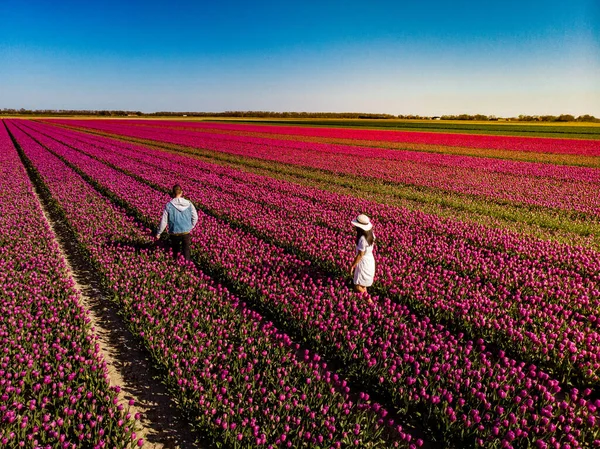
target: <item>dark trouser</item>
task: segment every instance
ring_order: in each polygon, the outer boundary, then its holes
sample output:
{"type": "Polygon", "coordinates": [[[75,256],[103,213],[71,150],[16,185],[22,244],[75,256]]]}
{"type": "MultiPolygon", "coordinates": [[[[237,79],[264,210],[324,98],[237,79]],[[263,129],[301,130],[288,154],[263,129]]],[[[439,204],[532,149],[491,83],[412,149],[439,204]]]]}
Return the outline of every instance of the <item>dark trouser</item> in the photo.
{"type": "Polygon", "coordinates": [[[183,255],[186,260],[191,260],[191,238],[189,233],[187,234],[178,234],[180,235],[172,234],[170,235],[170,239],[174,258],[177,259],[179,255],[179,253],[183,252],[183,255]]]}

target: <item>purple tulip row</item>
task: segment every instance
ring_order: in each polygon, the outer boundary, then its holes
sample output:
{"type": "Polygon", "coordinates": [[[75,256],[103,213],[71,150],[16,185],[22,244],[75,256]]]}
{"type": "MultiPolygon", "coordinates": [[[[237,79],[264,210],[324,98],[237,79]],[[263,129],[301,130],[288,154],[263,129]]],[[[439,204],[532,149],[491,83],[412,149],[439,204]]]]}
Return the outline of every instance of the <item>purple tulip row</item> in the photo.
{"type": "MultiPolygon", "coordinates": [[[[440,326],[433,326],[409,313],[406,309],[382,297],[378,304],[369,303],[351,293],[340,280],[313,281],[302,272],[303,261],[211,217],[201,214],[202,235],[193,236],[198,258],[222,267],[230,276],[232,280],[250,291],[260,292],[260,300],[277,311],[293,326],[301,327],[309,338],[330,353],[337,353],[367,378],[379,379],[380,387],[391,396],[399,408],[412,409],[421,405],[436,418],[449,434],[475,436],[481,444],[512,445],[519,447],[539,441],[562,441],[575,447],[594,442],[597,433],[594,401],[587,401],[575,390],[563,394],[558,383],[539,369],[503,356],[498,359],[488,352],[482,342],[463,341],[461,336],[454,336],[440,326]]],[[[81,153],[64,147],[54,149],[130,204],[131,208],[150,218],[157,207],[136,202],[126,193],[145,189],[142,184],[81,153]]]]}
{"type": "MultiPolygon", "coordinates": [[[[598,309],[600,302],[600,274],[598,254],[589,251],[569,257],[564,253],[574,250],[567,246],[516,238],[499,231],[439,220],[434,217],[306,188],[210,164],[188,157],[159,152],[98,137],[78,137],[74,132],[58,130],[54,135],[59,139],[166,188],[175,176],[183,182],[195,201],[219,215],[254,228],[281,244],[294,246],[303,254],[335,266],[342,272],[349,263],[348,218],[365,209],[377,219],[379,281],[388,293],[408,298],[411,305],[426,311],[430,316],[459,322],[462,328],[519,354],[522,359],[548,367],[561,379],[580,379],[595,384],[600,372],[600,339],[598,309]],[[472,236],[485,234],[493,241],[509,242],[499,249],[495,243],[484,246],[484,240],[472,236]],[[506,252],[521,245],[523,250],[515,255],[506,252]],[[524,257],[537,242],[532,258],[524,257]],[[556,261],[560,256],[565,267],[556,267],[556,261]]],[[[131,201],[158,215],[157,203],[146,186],[138,186],[131,201]]],[[[64,145],[39,133],[33,133],[51,148],[64,152],[64,145]]]]}
{"type": "MultiPolygon", "coordinates": [[[[120,151],[125,156],[147,164],[155,159],[161,160],[160,164],[164,164],[164,160],[189,167],[204,173],[209,172],[217,176],[234,179],[242,183],[263,186],[272,192],[304,198],[325,208],[338,208],[340,202],[351,204],[354,210],[375,209],[378,214],[383,216],[395,213],[394,220],[404,224],[403,220],[418,222],[429,234],[446,235],[453,239],[469,240],[475,248],[483,247],[491,250],[537,261],[548,266],[570,269],[585,275],[600,275],[600,262],[595,251],[522,236],[513,232],[502,230],[490,230],[480,225],[448,220],[441,220],[426,214],[377,204],[365,200],[333,194],[295,184],[203,162],[192,157],[159,152],[139,145],[98,136],[81,133],[36,123],[34,129],[46,133],[50,132],[52,137],[67,138],[76,145],[88,145],[97,146],[102,149],[120,151]],[[140,160],[140,154],[145,156],[140,160]]],[[[270,200],[270,195],[259,198],[262,202],[270,200]]],[[[188,177],[192,171],[183,169],[188,177]]]]}
{"type": "MultiPolygon", "coordinates": [[[[571,269],[586,274],[600,274],[600,259],[595,251],[584,248],[574,248],[570,246],[523,236],[513,232],[500,230],[490,231],[480,225],[446,220],[438,220],[430,215],[401,210],[402,214],[395,220],[411,219],[414,214],[414,221],[420,222],[422,227],[426,227],[428,233],[447,235],[451,238],[469,239],[477,247],[483,247],[499,252],[546,263],[555,267],[571,269]]],[[[332,201],[336,208],[344,197],[331,195],[326,192],[266,177],[243,172],[212,164],[204,164],[196,159],[170,153],[162,153],[137,144],[111,139],[106,137],[54,127],[41,123],[27,123],[30,127],[35,125],[35,129],[68,138],[77,145],[88,144],[109,150],[116,145],[116,149],[131,157],[139,158],[139,154],[170,160],[191,166],[200,171],[236,179],[251,184],[266,185],[271,191],[291,194],[331,207],[332,201]]],[[[352,204],[358,209],[378,207],[367,201],[351,197],[352,204]]],[[[398,211],[397,207],[390,210],[398,211]]],[[[388,210],[383,205],[383,211],[388,210]]]]}
{"type": "Polygon", "coordinates": [[[218,123],[163,120],[146,120],[141,119],[128,121],[128,125],[137,125],[168,128],[194,129],[200,131],[240,132],[295,136],[299,138],[306,137],[337,138],[365,141],[418,143],[422,144],[453,147],[465,147],[487,149],[501,149],[539,153],[554,153],[588,155],[600,156],[600,149],[595,141],[586,139],[574,139],[529,137],[471,134],[383,130],[327,127],[292,126],[279,126],[241,123],[218,123]]]}
{"type": "Polygon", "coordinates": [[[351,392],[347,382],[329,369],[317,354],[305,351],[256,313],[246,308],[239,300],[192,265],[173,262],[162,248],[151,248],[149,235],[117,208],[96,192],[68,167],[13,126],[8,125],[28,157],[32,161],[95,265],[106,280],[108,288],[118,299],[135,333],[141,337],[158,362],[164,368],[170,383],[177,391],[182,407],[196,413],[195,421],[216,440],[226,442],[230,447],[249,448],[258,446],[279,447],[419,447],[423,443],[388,416],[388,412],[363,393],[351,392]]]}
{"type": "Polygon", "coordinates": [[[598,217],[600,213],[600,197],[593,192],[600,186],[600,169],[533,163],[408,151],[360,147],[220,134],[202,133],[178,129],[142,127],[122,123],[95,121],[60,121],[67,124],[133,137],[158,141],[238,155],[321,169],[338,173],[378,179],[390,182],[419,186],[523,204],[583,212],[598,217]],[[590,190],[590,184],[594,184],[596,188],[590,190]]]}
{"type": "Polygon", "coordinates": [[[105,363],[90,328],[87,313],[78,301],[79,297],[48,223],[45,218],[29,179],[3,123],[0,123],[0,248],[0,447],[71,448],[81,447],[98,448],[123,448],[137,445],[134,423],[117,401],[116,389],[110,387],[105,363]]]}

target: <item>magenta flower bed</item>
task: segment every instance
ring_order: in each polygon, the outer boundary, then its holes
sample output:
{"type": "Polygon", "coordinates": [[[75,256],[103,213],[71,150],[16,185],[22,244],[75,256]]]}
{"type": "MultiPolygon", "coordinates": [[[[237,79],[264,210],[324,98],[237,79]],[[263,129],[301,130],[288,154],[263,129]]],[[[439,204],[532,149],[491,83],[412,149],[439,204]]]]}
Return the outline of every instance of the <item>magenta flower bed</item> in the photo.
{"type": "MultiPolygon", "coordinates": [[[[468,195],[475,195],[496,200],[582,212],[596,216],[600,216],[600,197],[594,193],[600,186],[600,169],[520,162],[460,156],[315,143],[207,133],[161,128],[137,127],[122,123],[95,121],[58,121],[62,123],[134,137],[153,140],[255,158],[331,171],[335,173],[378,179],[390,182],[420,186],[468,195]]],[[[567,146],[569,141],[561,140],[567,146]]],[[[596,142],[595,146],[600,148],[600,143],[596,142]]]]}
{"type": "MultiPolygon", "coordinates": [[[[256,132],[314,137],[335,138],[378,141],[401,142],[456,147],[512,150],[529,152],[571,154],[594,156],[600,156],[600,142],[583,139],[568,139],[513,136],[502,136],[412,131],[408,132],[389,130],[375,130],[340,128],[320,128],[285,126],[272,126],[241,124],[229,124],[181,122],[149,120],[127,121],[128,126],[134,125],[160,126],[165,128],[176,127],[182,127],[204,129],[218,129],[235,131],[256,132]]],[[[115,122],[103,121],[107,123],[115,122]]]]}
{"type": "MultiPolygon", "coordinates": [[[[520,238],[506,233],[434,217],[302,187],[205,163],[192,158],[153,151],[103,138],[78,137],[74,132],[64,131],[61,138],[97,157],[112,163],[166,188],[176,179],[183,180],[193,200],[219,215],[254,228],[281,244],[289,245],[314,259],[336,266],[341,273],[346,270],[351,256],[348,218],[365,209],[377,217],[378,259],[382,271],[377,278],[387,293],[407,298],[410,305],[426,311],[429,316],[454,320],[466,330],[519,354],[527,362],[544,365],[562,380],[583,379],[593,385],[598,381],[600,370],[600,336],[597,310],[600,305],[600,256],[592,251],[571,252],[567,246],[520,238]]],[[[166,198],[138,182],[135,189],[125,187],[116,191],[152,217],[158,215],[160,206],[166,198]]],[[[98,179],[124,178],[120,174],[68,149],[41,134],[35,134],[48,146],[66,155],[71,153],[79,165],[102,171],[98,179]]],[[[112,190],[120,184],[111,180],[112,190]]]]}
{"type": "MultiPolygon", "coordinates": [[[[363,393],[350,391],[346,381],[330,370],[317,354],[305,351],[256,313],[248,309],[235,297],[191,265],[175,264],[161,248],[150,248],[149,232],[140,228],[120,210],[96,192],[74,172],[15,127],[9,125],[24,151],[38,170],[54,198],[78,236],[80,242],[118,300],[134,332],[139,335],[165,372],[166,379],[176,393],[182,407],[194,415],[194,424],[210,434],[214,440],[237,448],[270,447],[347,447],[354,446],[379,448],[400,447],[416,448],[424,444],[391,419],[386,410],[363,393]]],[[[114,177],[108,182],[119,182],[114,177]]]]}
{"type": "MultiPolygon", "coordinates": [[[[399,407],[425,406],[450,436],[467,435],[478,439],[481,444],[524,447],[537,441],[572,442],[591,445],[597,437],[595,402],[584,399],[577,390],[568,391],[565,397],[558,382],[537,368],[503,356],[496,360],[481,342],[464,341],[460,335],[454,336],[440,326],[433,326],[409,313],[406,309],[382,297],[378,305],[369,304],[359,299],[345,288],[342,282],[334,280],[313,281],[300,271],[303,261],[213,218],[201,214],[202,235],[195,235],[196,255],[223,268],[241,288],[260,293],[261,300],[277,310],[293,326],[302,327],[310,339],[330,353],[336,352],[359,370],[365,378],[377,379],[399,407]]],[[[64,147],[51,145],[54,149],[128,203],[130,207],[149,219],[156,210],[130,200],[126,192],[144,188],[140,183],[109,168],[80,153],[64,147]]],[[[164,169],[155,171],[154,183],[164,186],[173,182],[173,174],[164,169]],[[164,182],[158,175],[171,176],[164,182]]],[[[150,177],[151,165],[141,165],[139,171],[150,177]]]]}
{"type": "Polygon", "coordinates": [[[126,417],[116,398],[116,391],[110,387],[105,364],[88,322],[87,313],[79,303],[73,280],[67,273],[66,265],[21,162],[4,126],[0,124],[0,250],[0,447],[73,448],[77,447],[102,448],[136,447],[134,421],[126,417]]]}
{"type": "MultiPolygon", "coordinates": [[[[514,254],[520,257],[545,262],[556,267],[573,269],[592,274],[600,272],[600,260],[596,252],[532,238],[527,238],[513,232],[503,230],[491,231],[479,225],[449,220],[439,220],[433,216],[395,208],[391,208],[397,212],[394,220],[402,223],[405,217],[412,218],[412,214],[429,233],[447,235],[453,239],[464,238],[467,234],[476,247],[485,247],[497,252],[514,254]]],[[[54,136],[66,138],[83,149],[82,144],[97,146],[104,150],[114,150],[139,162],[148,162],[157,157],[163,165],[165,159],[196,169],[203,173],[209,172],[218,176],[214,179],[224,183],[228,177],[253,186],[253,190],[263,184],[272,196],[277,193],[290,194],[319,203],[325,207],[331,208],[332,198],[336,209],[345,197],[346,207],[354,207],[353,211],[369,209],[376,207],[386,207],[356,198],[333,195],[323,191],[223,167],[215,164],[208,164],[190,157],[157,151],[137,144],[120,141],[100,136],[74,132],[56,127],[49,128],[40,123],[30,123],[26,125],[54,136]],[[140,153],[144,155],[143,161],[139,157],[140,153]]],[[[592,170],[579,180],[585,181],[587,176],[600,171],[592,170]]],[[[268,200],[270,195],[262,196],[262,201],[268,200]]],[[[545,169],[554,167],[541,164],[545,169]]],[[[191,170],[185,176],[189,177],[191,170]]]]}

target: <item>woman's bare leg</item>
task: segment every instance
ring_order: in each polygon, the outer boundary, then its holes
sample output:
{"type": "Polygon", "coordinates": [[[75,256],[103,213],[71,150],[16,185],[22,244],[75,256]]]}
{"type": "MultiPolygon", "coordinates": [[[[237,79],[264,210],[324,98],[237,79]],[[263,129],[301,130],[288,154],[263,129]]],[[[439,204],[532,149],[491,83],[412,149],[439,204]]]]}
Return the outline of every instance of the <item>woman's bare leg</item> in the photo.
{"type": "Polygon", "coordinates": [[[354,286],[356,292],[361,293],[365,293],[367,290],[367,288],[363,286],[356,284],[354,286]]]}

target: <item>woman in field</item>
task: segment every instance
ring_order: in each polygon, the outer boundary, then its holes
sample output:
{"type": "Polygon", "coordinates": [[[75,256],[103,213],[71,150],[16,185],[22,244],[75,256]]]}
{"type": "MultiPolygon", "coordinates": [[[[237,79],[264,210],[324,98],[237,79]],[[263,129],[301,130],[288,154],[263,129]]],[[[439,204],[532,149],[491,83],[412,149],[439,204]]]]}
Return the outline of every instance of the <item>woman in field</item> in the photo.
{"type": "Polygon", "coordinates": [[[356,230],[356,256],[351,266],[350,272],[353,276],[354,287],[357,292],[362,293],[366,292],[368,287],[372,286],[375,272],[375,262],[373,254],[374,241],[375,239],[372,229],[372,224],[368,216],[360,214],[351,222],[356,230]]]}

